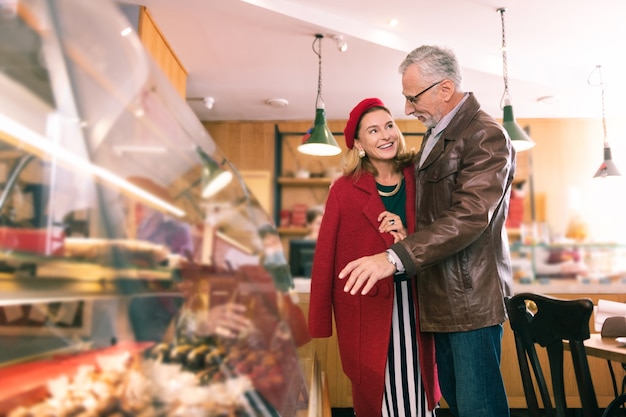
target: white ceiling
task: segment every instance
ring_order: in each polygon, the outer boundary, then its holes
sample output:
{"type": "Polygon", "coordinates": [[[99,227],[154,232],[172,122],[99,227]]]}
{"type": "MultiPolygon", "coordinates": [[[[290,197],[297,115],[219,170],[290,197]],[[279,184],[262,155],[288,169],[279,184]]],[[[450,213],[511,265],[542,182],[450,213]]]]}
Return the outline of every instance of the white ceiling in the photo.
{"type": "Polygon", "coordinates": [[[596,118],[602,116],[601,88],[589,84],[588,79],[598,64],[602,66],[607,117],[623,117],[620,105],[626,95],[626,46],[626,1],[616,0],[385,0],[124,0],[147,6],[158,26],[188,71],[187,98],[213,96],[216,104],[209,112],[198,99],[187,102],[201,120],[308,120],[314,117],[319,59],[312,49],[315,33],[325,34],[322,46],[323,70],[323,94],[328,119],[346,119],[352,106],[365,97],[377,96],[383,99],[397,118],[405,118],[398,66],[409,51],[422,44],[436,44],[450,47],[455,51],[463,68],[465,90],[474,92],[485,110],[500,118],[502,113],[500,103],[504,88],[501,45],[502,29],[499,8],[506,7],[505,20],[508,62],[509,90],[517,118],[596,118]],[[339,52],[331,36],[341,34],[350,46],[346,53],[339,52]],[[276,108],[264,104],[269,98],[283,98],[289,101],[288,107],[276,108]],[[558,96],[559,103],[546,105],[536,100],[543,96],[558,96]],[[399,26],[391,27],[386,23],[391,17],[399,20],[399,26]]]}

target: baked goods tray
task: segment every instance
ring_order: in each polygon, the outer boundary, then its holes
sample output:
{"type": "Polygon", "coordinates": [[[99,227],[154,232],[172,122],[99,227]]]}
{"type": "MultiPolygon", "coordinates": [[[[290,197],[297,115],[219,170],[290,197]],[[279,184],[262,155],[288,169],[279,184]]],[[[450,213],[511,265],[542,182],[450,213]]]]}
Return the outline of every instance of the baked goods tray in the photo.
{"type": "Polygon", "coordinates": [[[0,253],[0,304],[7,304],[8,300],[21,301],[27,299],[32,302],[37,299],[74,299],[89,296],[100,296],[126,294],[169,292],[173,290],[178,276],[178,270],[169,267],[147,268],[130,267],[118,268],[85,261],[77,261],[61,257],[48,257],[30,254],[16,253],[0,253]]]}

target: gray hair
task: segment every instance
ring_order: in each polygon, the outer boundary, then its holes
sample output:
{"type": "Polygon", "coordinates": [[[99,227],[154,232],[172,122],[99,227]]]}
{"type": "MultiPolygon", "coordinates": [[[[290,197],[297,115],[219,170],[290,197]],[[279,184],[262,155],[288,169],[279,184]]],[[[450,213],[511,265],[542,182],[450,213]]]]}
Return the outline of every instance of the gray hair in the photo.
{"type": "Polygon", "coordinates": [[[455,54],[451,49],[436,46],[424,45],[415,49],[409,53],[399,67],[400,74],[403,74],[409,66],[414,64],[419,66],[421,73],[427,82],[436,82],[445,79],[452,80],[457,90],[461,91],[462,87],[462,73],[455,54]]]}

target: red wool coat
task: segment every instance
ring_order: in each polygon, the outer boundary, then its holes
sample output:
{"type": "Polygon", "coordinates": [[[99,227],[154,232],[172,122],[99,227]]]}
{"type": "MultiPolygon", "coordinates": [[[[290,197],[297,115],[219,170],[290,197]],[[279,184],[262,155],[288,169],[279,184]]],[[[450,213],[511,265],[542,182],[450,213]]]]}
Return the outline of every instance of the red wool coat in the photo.
{"type": "MultiPolygon", "coordinates": [[[[385,208],[376,188],[374,177],[365,173],[357,181],[350,177],[341,177],[331,186],[316,246],[312,272],[309,317],[309,330],[312,337],[328,337],[332,335],[332,314],[334,310],[339,347],[343,370],[352,382],[353,397],[355,412],[360,417],[380,417],[384,385],[384,374],[388,351],[392,317],[393,299],[393,276],[379,281],[367,295],[351,295],[343,291],[344,281],[338,278],[338,274],[347,263],[357,258],[382,252],[391,246],[394,238],[388,233],[381,234],[378,230],[378,216],[385,208]]],[[[418,336],[420,363],[429,409],[434,408],[440,398],[440,394],[436,372],[434,342],[432,334],[419,332],[418,336]]],[[[403,169],[406,193],[407,230],[410,234],[415,229],[415,184],[413,166],[403,169]]]]}

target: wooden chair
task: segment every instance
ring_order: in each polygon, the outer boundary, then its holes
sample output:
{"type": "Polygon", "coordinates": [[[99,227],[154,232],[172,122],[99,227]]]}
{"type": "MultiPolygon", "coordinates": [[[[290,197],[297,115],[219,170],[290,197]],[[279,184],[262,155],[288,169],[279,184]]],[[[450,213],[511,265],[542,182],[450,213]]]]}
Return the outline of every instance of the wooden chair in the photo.
{"type": "Polygon", "coordinates": [[[588,299],[564,300],[537,294],[521,293],[505,300],[510,320],[510,324],[514,332],[517,355],[528,409],[531,417],[564,417],[568,414],[564,386],[564,358],[563,340],[569,341],[572,361],[582,408],[582,417],[599,417],[601,413],[596,398],[583,341],[589,338],[589,322],[593,309],[593,302],[588,299]],[[548,358],[552,392],[549,391],[537,353],[538,345],[546,349],[548,358]],[[543,407],[543,414],[540,409],[533,379],[536,383],[543,407]],[[554,407],[552,404],[551,395],[554,399],[554,407]]]}

